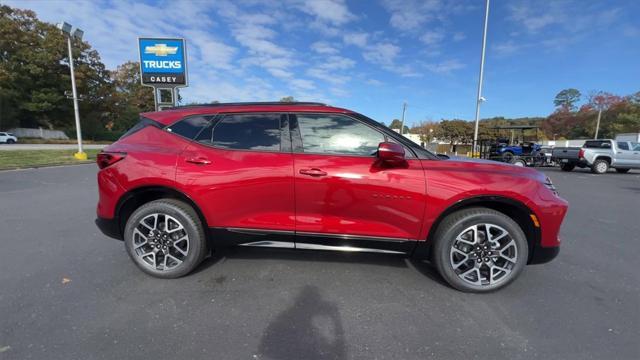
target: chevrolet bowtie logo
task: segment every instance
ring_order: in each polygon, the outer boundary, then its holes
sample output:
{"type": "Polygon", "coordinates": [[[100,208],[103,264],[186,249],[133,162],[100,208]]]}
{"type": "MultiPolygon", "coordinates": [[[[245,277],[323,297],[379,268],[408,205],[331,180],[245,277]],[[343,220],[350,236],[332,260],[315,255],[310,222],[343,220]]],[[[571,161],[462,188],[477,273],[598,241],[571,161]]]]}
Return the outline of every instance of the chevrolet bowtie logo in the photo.
{"type": "Polygon", "coordinates": [[[146,46],[145,49],[145,54],[154,54],[157,56],[164,56],[176,54],[178,47],[172,47],[168,46],[165,44],[156,44],[153,46],[146,46]]]}

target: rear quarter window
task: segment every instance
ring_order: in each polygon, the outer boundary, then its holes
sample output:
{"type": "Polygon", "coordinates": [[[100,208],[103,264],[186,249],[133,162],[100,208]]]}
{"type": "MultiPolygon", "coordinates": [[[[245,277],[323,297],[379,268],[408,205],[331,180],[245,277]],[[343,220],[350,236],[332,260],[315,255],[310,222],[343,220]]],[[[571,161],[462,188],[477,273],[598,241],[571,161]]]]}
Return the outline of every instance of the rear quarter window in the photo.
{"type": "Polygon", "coordinates": [[[603,141],[586,141],[583,147],[586,148],[593,148],[606,149],[610,149],[611,147],[611,142],[606,140],[601,140],[603,141]]]}
{"type": "Polygon", "coordinates": [[[183,119],[173,124],[165,129],[170,132],[184,137],[191,140],[196,139],[200,132],[208,126],[210,122],[210,116],[191,116],[183,119]]]}
{"type": "Polygon", "coordinates": [[[161,124],[153,120],[147,118],[141,117],[139,122],[137,123],[122,135],[120,138],[121,139],[125,138],[144,128],[148,126],[153,126],[158,128],[162,128],[161,124]]]}

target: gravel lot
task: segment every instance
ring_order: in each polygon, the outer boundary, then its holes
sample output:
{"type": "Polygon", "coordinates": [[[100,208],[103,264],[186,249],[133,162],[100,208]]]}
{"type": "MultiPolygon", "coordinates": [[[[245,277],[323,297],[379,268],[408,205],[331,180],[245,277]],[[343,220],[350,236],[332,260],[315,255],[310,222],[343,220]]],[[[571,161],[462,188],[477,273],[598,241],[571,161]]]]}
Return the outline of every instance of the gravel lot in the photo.
{"type": "Polygon", "coordinates": [[[139,272],[127,257],[122,243],[103,236],[93,224],[96,200],[95,165],[74,166],[0,172],[0,359],[125,359],[130,358],[241,359],[640,359],[640,277],[636,263],[640,257],[640,173],[593,175],[585,171],[565,173],[553,169],[545,170],[572,206],[562,230],[563,246],[559,257],[550,264],[527,267],[518,281],[502,291],[486,295],[463,294],[448,287],[430,267],[398,257],[372,254],[347,254],[238,248],[225,257],[207,260],[196,273],[178,280],[158,280],[139,272]]]}

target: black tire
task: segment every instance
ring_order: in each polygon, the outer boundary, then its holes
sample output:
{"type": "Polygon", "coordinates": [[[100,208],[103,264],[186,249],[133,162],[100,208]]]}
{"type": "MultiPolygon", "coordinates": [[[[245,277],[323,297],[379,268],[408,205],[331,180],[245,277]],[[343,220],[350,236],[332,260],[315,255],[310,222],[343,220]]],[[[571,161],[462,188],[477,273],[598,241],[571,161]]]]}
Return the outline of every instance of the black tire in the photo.
{"type": "Polygon", "coordinates": [[[603,174],[607,172],[609,168],[610,165],[608,161],[603,159],[598,159],[596,160],[595,160],[591,167],[591,172],[595,174],[603,174]]]}
{"type": "Polygon", "coordinates": [[[443,278],[453,287],[461,291],[480,293],[495,291],[508,285],[519,276],[526,264],[528,257],[528,244],[525,234],[517,223],[505,214],[491,209],[479,207],[461,210],[447,216],[439,226],[434,236],[434,246],[433,259],[437,269],[443,278]],[[517,252],[515,256],[516,261],[510,273],[503,278],[492,284],[474,285],[464,280],[456,273],[450,260],[450,254],[456,241],[456,237],[470,227],[478,224],[490,224],[499,226],[506,230],[514,241],[517,252]]]}
{"type": "MultiPolygon", "coordinates": [[[[199,265],[208,253],[207,248],[207,244],[206,233],[200,220],[197,214],[193,208],[187,204],[181,201],[173,199],[160,199],[143,205],[134,211],[127,221],[124,232],[125,247],[130,257],[139,268],[146,273],[152,276],[160,278],[177,278],[185,275],[189,273],[199,265]],[[167,215],[172,217],[179,221],[188,236],[188,248],[187,253],[180,264],[170,269],[160,270],[152,267],[135,252],[134,247],[134,231],[139,224],[141,220],[150,215],[155,213],[167,215]]],[[[156,260],[156,255],[154,255],[154,263],[156,260]]]]}
{"type": "Polygon", "coordinates": [[[631,170],[628,168],[616,168],[616,171],[619,173],[627,173],[631,170]]]}
{"type": "Polygon", "coordinates": [[[502,154],[502,159],[503,161],[508,163],[512,163],[513,159],[514,159],[514,155],[512,152],[508,151],[507,151],[503,153],[502,154]]]}
{"type": "Polygon", "coordinates": [[[561,170],[566,172],[570,172],[575,168],[575,164],[567,163],[565,163],[560,165],[561,170]]]}
{"type": "Polygon", "coordinates": [[[14,144],[15,142],[15,140],[11,139],[9,139],[5,142],[8,144],[14,144]]]}

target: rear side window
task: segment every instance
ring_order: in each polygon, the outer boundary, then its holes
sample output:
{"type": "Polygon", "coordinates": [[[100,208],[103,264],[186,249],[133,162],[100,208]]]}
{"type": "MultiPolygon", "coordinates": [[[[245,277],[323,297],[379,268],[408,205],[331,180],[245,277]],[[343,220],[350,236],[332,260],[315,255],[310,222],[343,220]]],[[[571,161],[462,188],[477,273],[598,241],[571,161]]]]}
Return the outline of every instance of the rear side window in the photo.
{"type": "Polygon", "coordinates": [[[181,120],[168,127],[167,131],[171,132],[192,140],[196,138],[203,129],[209,125],[210,119],[208,116],[193,116],[181,120]]]}
{"type": "Polygon", "coordinates": [[[153,120],[147,118],[141,117],[139,122],[137,123],[127,131],[119,138],[122,139],[133,134],[134,133],[148,126],[153,126],[158,128],[162,128],[161,124],[153,120]]]}
{"type": "Polygon", "coordinates": [[[605,141],[586,141],[583,147],[586,148],[598,148],[609,149],[611,148],[611,144],[610,141],[605,141]]]}
{"type": "Polygon", "coordinates": [[[629,150],[629,148],[628,143],[624,142],[617,142],[617,145],[619,149],[625,150],[629,150]]]}
{"type": "Polygon", "coordinates": [[[281,135],[280,126],[281,114],[236,114],[224,116],[216,125],[213,131],[213,145],[221,148],[241,150],[270,151],[280,151],[281,143],[281,135]]]}

